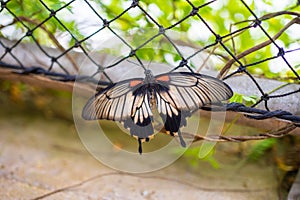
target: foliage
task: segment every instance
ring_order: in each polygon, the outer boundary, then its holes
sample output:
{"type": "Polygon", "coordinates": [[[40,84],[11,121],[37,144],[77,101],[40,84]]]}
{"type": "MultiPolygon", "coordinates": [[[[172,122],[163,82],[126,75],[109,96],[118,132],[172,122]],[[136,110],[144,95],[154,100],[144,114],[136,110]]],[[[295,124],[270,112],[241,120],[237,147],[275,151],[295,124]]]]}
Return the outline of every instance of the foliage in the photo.
{"type": "Polygon", "coordinates": [[[251,106],[251,105],[255,104],[258,98],[258,97],[254,95],[248,96],[241,94],[237,93],[233,93],[235,94],[231,97],[230,102],[234,102],[241,103],[247,106],[251,106]]]}
{"type": "MultiPolygon", "coordinates": [[[[243,28],[254,22],[250,20],[254,18],[241,2],[237,2],[233,0],[226,0],[228,1],[216,2],[200,9],[199,13],[216,33],[220,35],[226,35],[235,30],[243,28]]],[[[140,2],[141,7],[154,18],[153,19],[165,28],[169,27],[190,14],[192,8],[185,0],[149,1],[145,0],[140,2]]],[[[185,41],[185,45],[198,49],[215,41],[215,36],[207,30],[199,19],[195,15],[182,22],[165,33],[175,40],[185,41]],[[176,34],[183,32],[187,34],[176,34]]],[[[149,29],[153,32],[152,28],[157,29],[157,25],[143,14],[138,8],[134,8],[132,12],[129,12],[114,21],[113,25],[123,31],[126,32],[134,30],[133,33],[137,33],[141,29],[145,30],[149,29]]],[[[246,30],[236,36],[231,40],[227,38],[226,46],[237,55],[268,39],[262,31],[257,28],[256,29],[246,30]]],[[[268,15],[272,12],[287,10],[296,12],[300,12],[296,1],[292,4],[285,3],[282,7],[278,7],[278,3],[268,1],[258,2],[251,1],[250,8],[261,17],[268,15]]],[[[264,62],[248,68],[249,72],[270,78],[277,78],[281,77],[288,78],[293,78],[294,74],[287,68],[282,68],[280,73],[273,70],[269,67],[275,62],[264,62]]],[[[283,15],[275,15],[263,21],[263,26],[267,31],[271,37],[280,31],[289,21],[293,19],[292,15],[287,14],[283,15]]],[[[116,0],[106,1],[106,4],[99,0],[95,0],[104,13],[109,20],[113,19],[121,13],[126,8],[131,4],[123,4],[116,0]]],[[[269,45],[246,56],[243,61],[247,64],[256,62],[273,56],[277,54],[276,49],[269,45]]],[[[286,30],[279,38],[277,42],[285,49],[290,49],[299,39],[286,30]]],[[[216,55],[216,58],[221,59],[221,63],[215,67],[220,68],[229,60],[223,59],[229,55],[221,48],[217,48],[213,53],[222,55],[222,57],[216,55]]],[[[176,54],[172,46],[165,41],[163,37],[160,40],[152,41],[152,47],[157,43],[165,43],[165,48],[176,54]]],[[[145,36],[143,40],[138,36],[133,35],[132,41],[141,44],[149,37],[145,36]]],[[[168,60],[163,59],[166,52],[159,51],[155,53],[160,55],[155,57],[161,61],[168,62],[168,60]]],[[[208,1],[191,1],[195,6],[199,6],[208,1]]],[[[139,56],[143,59],[148,59],[147,53],[140,53],[139,56]]],[[[133,44],[134,48],[140,45],[133,44]]]]}
{"type": "Polygon", "coordinates": [[[201,152],[201,147],[203,146],[199,145],[201,146],[190,147],[187,149],[178,148],[175,152],[181,155],[183,150],[184,152],[184,156],[188,161],[191,166],[195,167],[195,168],[199,166],[200,162],[205,162],[209,164],[214,168],[216,169],[220,168],[220,165],[216,158],[214,157],[215,153],[215,148],[212,148],[209,152],[208,151],[204,157],[199,157],[199,155],[201,152]]]}
{"type": "MultiPolygon", "coordinates": [[[[8,26],[4,25],[0,31],[0,36],[5,37],[12,40],[15,40],[23,36],[29,31],[33,31],[32,37],[26,37],[25,39],[33,42],[34,39],[43,45],[52,46],[57,46],[58,42],[57,36],[61,34],[66,31],[65,26],[75,36],[80,39],[84,37],[80,30],[78,29],[78,25],[75,19],[71,20],[62,19],[50,17],[51,11],[58,11],[57,13],[62,12],[58,10],[68,11],[67,14],[72,14],[72,7],[68,5],[63,1],[57,0],[46,0],[40,1],[33,3],[29,0],[15,0],[7,2],[6,6],[10,12],[6,11],[3,12],[5,17],[7,17],[10,22],[8,26]],[[6,34],[5,29],[12,26],[13,30],[13,34],[6,34]],[[11,13],[15,16],[14,18],[11,13]],[[44,23],[42,22],[47,21],[44,23]]],[[[69,43],[74,42],[74,38],[70,38],[69,43]]]]}
{"type": "Polygon", "coordinates": [[[276,144],[277,140],[276,138],[270,138],[260,141],[256,142],[256,144],[255,144],[251,147],[250,152],[247,157],[247,159],[252,161],[256,161],[262,157],[264,154],[265,156],[266,151],[270,150],[275,144],[276,144]]]}
{"type": "MultiPolygon", "coordinates": [[[[13,39],[19,38],[28,31],[22,24],[23,23],[31,29],[34,29],[34,37],[40,44],[59,46],[63,43],[59,37],[62,35],[67,36],[69,45],[74,45],[75,39],[80,40],[88,36],[85,32],[85,27],[80,27],[78,14],[79,10],[74,11],[75,4],[67,4],[68,1],[56,0],[45,0],[34,3],[28,0],[16,0],[7,2],[7,7],[11,12],[2,12],[1,14],[10,19],[10,23],[2,24],[3,25],[13,26],[14,32],[19,34],[5,34],[3,26],[0,30],[0,35],[13,39]],[[51,10],[57,11],[55,16],[36,29],[37,25],[41,23],[48,18],[51,10]],[[19,21],[13,21],[15,20],[11,13],[18,17],[19,21]],[[65,28],[67,28],[72,35],[68,34],[65,28]]],[[[214,43],[215,37],[204,25],[197,16],[191,16],[174,27],[172,25],[190,15],[192,8],[185,0],[175,0],[158,1],[140,0],[139,4],[154,20],[165,28],[173,27],[165,33],[176,42],[184,42],[184,45],[196,50],[207,45],[214,43]]],[[[132,1],[108,0],[104,1],[100,0],[94,0],[89,2],[98,14],[104,19],[111,21],[110,25],[116,33],[123,35],[134,48],[138,47],[158,32],[158,26],[137,7],[131,9],[127,12],[119,17],[120,14],[132,4],[132,1]]],[[[254,18],[241,2],[233,0],[226,0],[222,1],[216,1],[204,7],[199,9],[199,14],[211,28],[216,33],[223,36],[252,24],[254,18]]],[[[276,12],[286,10],[296,13],[300,11],[297,1],[286,3],[281,3],[264,0],[265,1],[246,1],[250,7],[257,15],[263,19],[262,24],[271,37],[277,33],[289,22],[295,17],[291,14],[276,14],[276,12]]],[[[137,53],[141,59],[152,60],[171,63],[177,62],[180,58],[172,45],[163,37],[159,37],[149,43],[146,50],[142,49],[138,50],[137,53]],[[173,57],[172,61],[166,57],[170,52],[173,57]],[[150,51],[149,48],[154,48],[154,51],[150,51]],[[171,52],[162,51],[164,49],[171,52]],[[154,55],[149,57],[149,53],[154,55]]],[[[266,36],[259,28],[247,29],[232,36],[224,38],[223,41],[228,48],[237,55],[267,40],[266,36]]],[[[273,70],[275,62],[263,62],[248,68],[249,72],[270,78],[283,78],[289,81],[294,79],[295,75],[286,67],[278,66],[281,70],[273,70]]],[[[277,54],[276,50],[271,44],[261,49],[254,51],[243,58],[243,63],[247,64],[256,62],[273,56],[277,54]]],[[[299,38],[288,29],[278,38],[277,43],[286,50],[291,49],[299,48],[298,42],[299,38]]],[[[212,53],[212,59],[220,59],[214,66],[218,68],[223,67],[230,57],[224,49],[219,46],[215,49],[209,48],[206,53],[212,53]]],[[[103,22],[99,17],[95,17],[95,26],[101,28],[103,22]]],[[[209,1],[202,0],[192,1],[194,6],[199,6],[209,1]]],[[[91,47],[93,43],[93,39],[82,44],[86,47],[91,47]]],[[[96,15],[89,7],[86,11],[91,15],[96,15]]],[[[196,64],[190,63],[192,67],[198,68],[202,63],[196,64]]],[[[79,6],[86,4],[83,0],[79,6]]],[[[28,37],[26,38],[31,40],[34,38],[28,37]]],[[[292,65],[297,66],[298,63],[292,65]]]]}

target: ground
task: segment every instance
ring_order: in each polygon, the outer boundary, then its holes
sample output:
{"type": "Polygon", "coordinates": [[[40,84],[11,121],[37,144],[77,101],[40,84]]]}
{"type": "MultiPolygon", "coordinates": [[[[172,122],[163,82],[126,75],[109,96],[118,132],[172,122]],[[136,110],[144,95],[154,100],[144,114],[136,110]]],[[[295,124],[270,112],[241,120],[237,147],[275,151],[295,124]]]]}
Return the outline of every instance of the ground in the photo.
{"type": "MultiPolygon", "coordinates": [[[[242,200],[279,199],[277,190],[278,186],[278,181],[274,172],[274,167],[265,161],[256,163],[250,162],[240,162],[244,159],[239,154],[222,151],[226,146],[219,146],[216,157],[221,167],[216,169],[206,162],[200,161],[197,166],[192,166],[187,158],[181,158],[171,165],[158,171],[142,174],[132,174],[116,171],[104,165],[93,157],[84,147],[78,136],[74,125],[72,121],[63,117],[36,110],[29,111],[21,108],[15,103],[2,99],[3,107],[0,116],[0,199],[10,200],[21,199],[101,199],[105,200],[124,199],[173,199],[204,199],[223,200],[237,199],[242,200]]],[[[63,108],[71,110],[71,104],[63,108]]]]}

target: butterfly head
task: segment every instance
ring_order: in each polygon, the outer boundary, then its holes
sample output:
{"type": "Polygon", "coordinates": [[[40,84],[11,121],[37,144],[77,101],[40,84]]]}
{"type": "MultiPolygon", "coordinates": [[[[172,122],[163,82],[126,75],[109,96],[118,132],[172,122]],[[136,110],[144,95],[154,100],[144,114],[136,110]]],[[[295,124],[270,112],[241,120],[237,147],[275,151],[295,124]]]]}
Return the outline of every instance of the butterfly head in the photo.
{"type": "Polygon", "coordinates": [[[150,83],[154,81],[154,77],[152,71],[147,69],[148,70],[145,70],[144,74],[145,72],[145,81],[146,83],[150,83]]]}

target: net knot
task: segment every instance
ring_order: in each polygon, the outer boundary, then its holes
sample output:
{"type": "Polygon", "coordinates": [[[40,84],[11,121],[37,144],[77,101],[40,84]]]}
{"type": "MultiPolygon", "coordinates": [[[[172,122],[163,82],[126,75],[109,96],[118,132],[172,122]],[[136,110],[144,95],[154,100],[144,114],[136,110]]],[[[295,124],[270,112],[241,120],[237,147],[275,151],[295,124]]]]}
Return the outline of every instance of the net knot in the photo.
{"type": "Polygon", "coordinates": [[[199,8],[195,8],[195,6],[190,13],[191,16],[193,16],[197,14],[199,10],[199,8]]]}
{"type": "Polygon", "coordinates": [[[218,43],[222,41],[222,37],[218,34],[217,33],[215,41],[218,43]]]}
{"type": "Polygon", "coordinates": [[[131,7],[135,8],[134,7],[138,6],[139,0],[133,0],[131,6],[131,7]]]}
{"type": "Polygon", "coordinates": [[[102,20],[103,22],[103,27],[109,27],[110,22],[108,20],[104,19],[102,20]]]}
{"type": "Polygon", "coordinates": [[[7,47],[5,49],[5,53],[11,52],[11,48],[7,47]]]}
{"type": "Polygon", "coordinates": [[[242,65],[240,66],[239,67],[237,71],[239,73],[245,72],[246,70],[246,66],[242,65]]]}
{"type": "Polygon", "coordinates": [[[55,57],[51,57],[51,61],[52,63],[57,61],[57,58],[55,57]]]}
{"type": "Polygon", "coordinates": [[[259,19],[256,19],[254,22],[253,28],[254,27],[255,28],[262,23],[261,22],[259,19]]]}
{"type": "Polygon", "coordinates": [[[285,53],[284,48],[281,47],[281,49],[280,47],[277,55],[279,56],[283,56],[285,53]]]}
{"type": "Polygon", "coordinates": [[[178,67],[182,67],[186,65],[187,64],[187,60],[183,59],[182,59],[178,67]]]}
{"type": "Polygon", "coordinates": [[[33,32],[32,30],[29,30],[26,32],[26,36],[32,36],[33,32]]]}
{"type": "Polygon", "coordinates": [[[160,25],[159,28],[159,34],[164,34],[165,32],[165,28],[164,27],[160,25]]]}
{"type": "Polygon", "coordinates": [[[136,50],[131,50],[130,54],[129,52],[129,57],[132,57],[136,55],[136,50]]]}
{"type": "Polygon", "coordinates": [[[6,8],[6,4],[8,1],[7,2],[1,1],[1,9],[6,8]]]}
{"type": "Polygon", "coordinates": [[[270,99],[269,95],[266,93],[262,95],[261,98],[262,100],[267,101],[270,99]]]}
{"type": "Polygon", "coordinates": [[[74,46],[74,48],[78,48],[81,44],[82,43],[76,40],[74,46]]]}
{"type": "Polygon", "coordinates": [[[56,11],[52,10],[50,10],[50,17],[52,17],[56,15],[56,11]]]}

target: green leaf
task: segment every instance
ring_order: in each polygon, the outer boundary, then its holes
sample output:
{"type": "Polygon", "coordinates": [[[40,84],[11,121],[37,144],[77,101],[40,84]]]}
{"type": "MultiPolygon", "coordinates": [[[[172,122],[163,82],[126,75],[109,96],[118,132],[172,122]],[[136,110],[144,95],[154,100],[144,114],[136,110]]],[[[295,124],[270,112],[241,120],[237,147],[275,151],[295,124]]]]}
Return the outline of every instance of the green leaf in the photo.
{"type": "Polygon", "coordinates": [[[260,141],[259,141],[254,145],[252,147],[249,154],[248,154],[247,158],[248,160],[255,161],[259,160],[262,156],[266,154],[266,152],[270,149],[276,144],[277,140],[276,138],[269,138],[271,139],[267,139],[260,141]]]}
{"type": "Polygon", "coordinates": [[[232,102],[241,103],[247,105],[245,106],[250,106],[256,103],[258,99],[258,97],[254,95],[248,96],[242,94],[236,93],[234,93],[234,94],[230,99],[229,101],[232,102]]]}
{"type": "Polygon", "coordinates": [[[231,102],[242,103],[243,101],[243,96],[244,95],[240,94],[234,92],[233,96],[231,97],[229,101],[231,102]]]}

